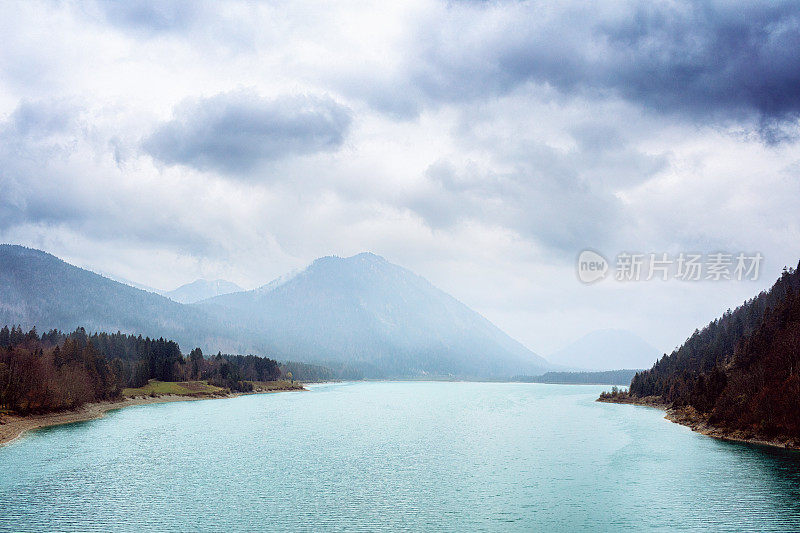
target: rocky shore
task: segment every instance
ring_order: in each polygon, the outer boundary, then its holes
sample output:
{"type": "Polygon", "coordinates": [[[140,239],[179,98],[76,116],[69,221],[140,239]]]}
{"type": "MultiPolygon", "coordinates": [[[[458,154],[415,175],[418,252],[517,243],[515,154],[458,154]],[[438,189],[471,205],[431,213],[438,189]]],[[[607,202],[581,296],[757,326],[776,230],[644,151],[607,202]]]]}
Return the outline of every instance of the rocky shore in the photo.
{"type": "Polygon", "coordinates": [[[662,402],[659,397],[634,398],[625,394],[614,397],[609,396],[598,398],[597,402],[627,404],[652,407],[664,410],[666,419],[688,427],[694,431],[707,436],[722,440],[774,447],[793,450],[800,450],[800,440],[789,437],[766,437],[742,430],[720,427],[709,423],[707,414],[701,413],[692,407],[684,407],[676,408],[662,402]]]}

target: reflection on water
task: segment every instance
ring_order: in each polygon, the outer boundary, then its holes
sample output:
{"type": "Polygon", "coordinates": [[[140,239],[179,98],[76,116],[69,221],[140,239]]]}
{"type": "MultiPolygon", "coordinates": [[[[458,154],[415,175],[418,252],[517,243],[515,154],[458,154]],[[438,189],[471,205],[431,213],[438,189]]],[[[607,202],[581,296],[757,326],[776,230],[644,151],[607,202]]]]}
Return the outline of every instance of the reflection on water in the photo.
{"type": "Polygon", "coordinates": [[[592,402],[602,387],[525,384],[412,382],[315,385],[310,392],[249,396],[232,399],[140,406],[111,413],[105,419],[38,431],[0,450],[0,530],[140,531],[145,530],[474,530],[659,530],[800,531],[800,453],[716,441],[669,422],[657,410],[592,402]]]}
{"type": "Polygon", "coordinates": [[[790,508],[797,508],[800,497],[800,452],[775,448],[766,446],[745,444],[723,441],[715,441],[725,454],[730,455],[743,468],[761,472],[767,492],[775,499],[777,504],[790,508]]]}

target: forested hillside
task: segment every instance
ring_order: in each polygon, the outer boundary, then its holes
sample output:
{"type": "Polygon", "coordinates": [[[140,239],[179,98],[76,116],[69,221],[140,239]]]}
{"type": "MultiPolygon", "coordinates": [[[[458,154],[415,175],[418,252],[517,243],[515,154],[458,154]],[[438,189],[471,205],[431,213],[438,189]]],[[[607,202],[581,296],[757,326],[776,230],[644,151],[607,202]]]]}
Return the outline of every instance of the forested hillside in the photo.
{"type": "Polygon", "coordinates": [[[71,331],[78,327],[84,327],[91,331],[120,331],[124,333],[154,337],[168,337],[185,346],[199,346],[210,351],[247,352],[269,353],[253,339],[252,334],[224,320],[209,316],[200,309],[175,302],[160,295],[131,287],[69,264],[48,253],[19,246],[0,245],[0,324],[19,324],[27,330],[35,326],[43,331],[51,329],[71,331]]]}
{"type": "Polygon", "coordinates": [[[665,356],[650,369],[636,374],[631,383],[630,394],[634,399],[654,396],[677,407],[690,406],[709,416],[710,423],[767,436],[779,435],[800,437],[800,270],[788,268],[770,290],[762,293],[693,334],[683,345],[670,355],[665,356]]]}
{"type": "Polygon", "coordinates": [[[278,379],[283,375],[276,360],[253,356],[235,356],[219,354],[209,358],[204,357],[199,347],[192,350],[188,357],[184,357],[177,343],[163,338],[153,339],[119,333],[113,334],[100,333],[89,335],[82,327],[67,335],[55,329],[39,336],[35,328],[25,333],[21,328],[4,326],[0,331],[0,408],[21,413],[51,411],[76,408],[88,402],[114,399],[119,397],[123,388],[144,386],[151,378],[161,381],[178,381],[205,380],[212,385],[236,391],[252,390],[252,381],[269,381],[278,379]]]}

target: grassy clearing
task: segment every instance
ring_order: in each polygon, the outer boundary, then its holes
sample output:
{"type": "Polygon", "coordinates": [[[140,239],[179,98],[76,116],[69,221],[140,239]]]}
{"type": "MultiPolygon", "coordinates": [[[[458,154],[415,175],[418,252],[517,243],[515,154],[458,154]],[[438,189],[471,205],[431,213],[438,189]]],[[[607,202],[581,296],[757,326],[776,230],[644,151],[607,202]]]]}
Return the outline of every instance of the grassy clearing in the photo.
{"type": "Polygon", "coordinates": [[[138,388],[127,388],[123,389],[122,393],[124,397],[145,396],[172,395],[197,396],[212,395],[225,391],[225,389],[211,385],[204,381],[172,382],[164,382],[156,380],[149,380],[145,386],[138,388]]]}

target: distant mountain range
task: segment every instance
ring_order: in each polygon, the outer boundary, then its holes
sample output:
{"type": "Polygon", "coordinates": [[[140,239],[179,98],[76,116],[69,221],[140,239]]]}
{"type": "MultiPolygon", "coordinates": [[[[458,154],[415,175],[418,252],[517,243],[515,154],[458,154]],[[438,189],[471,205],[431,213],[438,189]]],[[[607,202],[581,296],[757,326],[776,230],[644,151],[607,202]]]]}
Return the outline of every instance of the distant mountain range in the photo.
{"type": "Polygon", "coordinates": [[[171,291],[164,291],[159,293],[179,303],[191,304],[220,295],[243,291],[243,288],[232,282],[220,279],[210,281],[203,279],[198,280],[181,286],[171,291]]]}
{"type": "MultiPolygon", "coordinates": [[[[19,324],[27,328],[72,330],[80,325],[88,329],[167,337],[177,340],[185,352],[198,345],[207,353],[217,351],[266,355],[280,359],[358,367],[364,377],[423,377],[502,378],[520,374],[535,375],[550,369],[549,363],[506,335],[489,321],[417,275],[369,252],[348,258],[328,257],[319,259],[303,271],[254,290],[223,294],[191,305],[179,303],[158,294],[140,290],[68,264],[47,253],[13,245],[0,245],[0,323],[19,324]]],[[[189,301],[207,289],[200,284],[178,296],[189,301]]]]}
{"type": "Polygon", "coordinates": [[[551,355],[547,358],[551,363],[575,370],[603,371],[608,370],[631,369],[642,369],[651,367],[662,354],[654,347],[630,331],[617,329],[605,329],[591,332],[551,355]]]}

